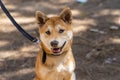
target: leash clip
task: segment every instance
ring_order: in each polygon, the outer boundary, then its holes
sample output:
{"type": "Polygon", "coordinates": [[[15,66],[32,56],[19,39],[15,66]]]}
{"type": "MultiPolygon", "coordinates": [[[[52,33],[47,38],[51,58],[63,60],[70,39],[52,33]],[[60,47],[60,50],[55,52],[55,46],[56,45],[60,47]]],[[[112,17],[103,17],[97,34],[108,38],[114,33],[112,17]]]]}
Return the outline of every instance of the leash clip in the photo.
{"type": "Polygon", "coordinates": [[[38,44],[40,43],[40,40],[36,38],[33,38],[35,39],[31,41],[38,44]]]}
{"type": "Polygon", "coordinates": [[[34,39],[33,41],[34,43],[32,44],[37,45],[37,47],[41,48],[40,47],[40,40],[38,39],[34,39]]]}

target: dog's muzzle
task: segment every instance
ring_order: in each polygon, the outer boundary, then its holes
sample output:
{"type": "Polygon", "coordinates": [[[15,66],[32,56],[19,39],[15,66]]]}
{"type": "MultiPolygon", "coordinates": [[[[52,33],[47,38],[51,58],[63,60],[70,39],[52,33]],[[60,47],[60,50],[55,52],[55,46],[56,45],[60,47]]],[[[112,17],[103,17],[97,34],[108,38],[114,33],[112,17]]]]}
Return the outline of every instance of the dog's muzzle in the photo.
{"type": "Polygon", "coordinates": [[[61,54],[61,52],[64,47],[66,43],[66,40],[63,45],[61,46],[63,47],[57,48],[58,47],[53,47],[52,50],[53,54],[51,54],[57,56],[61,54]]]}

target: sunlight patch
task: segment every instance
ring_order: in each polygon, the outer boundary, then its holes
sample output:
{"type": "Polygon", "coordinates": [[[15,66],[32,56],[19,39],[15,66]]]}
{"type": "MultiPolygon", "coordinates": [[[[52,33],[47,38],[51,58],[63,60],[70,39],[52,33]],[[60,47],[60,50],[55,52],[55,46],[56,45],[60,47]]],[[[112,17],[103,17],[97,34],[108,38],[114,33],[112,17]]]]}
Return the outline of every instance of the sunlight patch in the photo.
{"type": "Polygon", "coordinates": [[[120,38],[116,38],[112,39],[112,42],[115,43],[120,44],[120,38]]]}

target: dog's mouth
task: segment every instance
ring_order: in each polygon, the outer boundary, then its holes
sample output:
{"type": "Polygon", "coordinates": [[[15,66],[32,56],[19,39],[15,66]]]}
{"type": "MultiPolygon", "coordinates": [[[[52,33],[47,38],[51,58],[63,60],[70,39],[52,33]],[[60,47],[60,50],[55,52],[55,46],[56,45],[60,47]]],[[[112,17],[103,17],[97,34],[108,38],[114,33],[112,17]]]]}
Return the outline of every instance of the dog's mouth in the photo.
{"type": "Polygon", "coordinates": [[[53,55],[59,55],[62,50],[64,47],[66,43],[66,40],[63,45],[62,46],[62,47],[57,48],[59,47],[53,47],[52,49],[53,55]]]}
{"type": "Polygon", "coordinates": [[[52,48],[52,52],[55,53],[60,53],[61,52],[61,48],[52,48]]]}

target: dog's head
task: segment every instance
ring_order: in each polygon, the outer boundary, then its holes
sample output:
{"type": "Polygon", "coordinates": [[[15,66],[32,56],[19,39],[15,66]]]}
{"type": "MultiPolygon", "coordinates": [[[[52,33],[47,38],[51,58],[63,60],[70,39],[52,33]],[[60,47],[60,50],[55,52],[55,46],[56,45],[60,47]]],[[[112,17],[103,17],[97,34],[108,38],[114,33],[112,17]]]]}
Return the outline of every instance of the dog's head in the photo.
{"type": "Polygon", "coordinates": [[[65,50],[66,51],[71,48],[72,41],[73,35],[71,23],[72,23],[72,16],[70,8],[65,8],[58,16],[48,17],[43,13],[39,11],[36,12],[36,16],[37,22],[39,26],[39,30],[41,43],[42,48],[44,49],[47,54],[58,55],[62,54],[65,50]]]}

